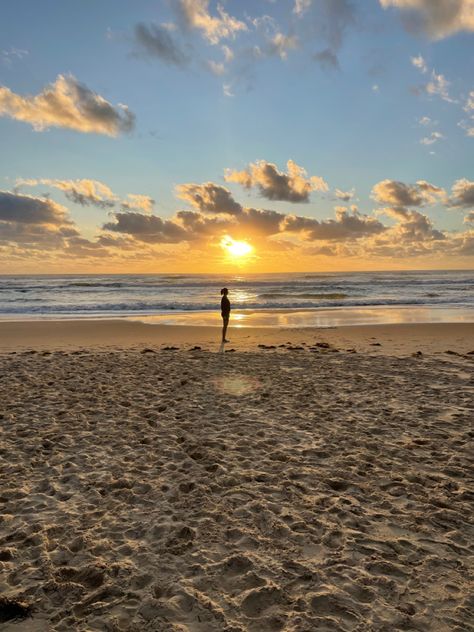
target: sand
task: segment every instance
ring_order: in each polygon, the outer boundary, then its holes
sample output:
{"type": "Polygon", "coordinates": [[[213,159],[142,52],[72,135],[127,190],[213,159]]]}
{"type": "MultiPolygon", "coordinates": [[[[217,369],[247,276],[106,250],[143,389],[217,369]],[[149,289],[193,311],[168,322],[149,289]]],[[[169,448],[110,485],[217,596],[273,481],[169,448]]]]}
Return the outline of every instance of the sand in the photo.
{"type": "MultiPolygon", "coordinates": [[[[406,330],[405,344],[393,328],[354,332],[335,330],[267,333],[264,342],[257,342],[261,332],[232,333],[236,352],[215,354],[215,331],[177,332],[130,335],[119,350],[111,332],[91,343],[97,329],[77,333],[43,328],[41,340],[25,337],[20,341],[0,324],[0,596],[32,608],[28,618],[0,622],[0,629],[10,632],[71,631],[217,632],[408,631],[464,632],[472,629],[473,481],[472,445],[474,341],[471,328],[406,330]],[[180,350],[162,350],[165,343],[180,350]],[[276,349],[256,348],[261,343],[276,349]]],[[[0,600],[0,619],[8,608],[0,600]]]]}
{"type": "MultiPolygon", "coordinates": [[[[124,320],[80,320],[46,321],[32,320],[13,322],[0,321],[0,351],[37,350],[123,349],[164,348],[168,346],[177,346],[181,349],[189,349],[198,344],[203,350],[218,351],[221,333],[219,327],[148,324],[124,320]]],[[[463,354],[474,349],[474,323],[451,323],[403,324],[347,326],[327,328],[290,328],[236,327],[232,319],[228,334],[231,342],[226,348],[241,351],[256,351],[259,344],[269,346],[289,343],[293,345],[307,345],[317,342],[327,342],[339,348],[374,353],[404,356],[419,350],[429,354],[451,351],[463,354]]]]}

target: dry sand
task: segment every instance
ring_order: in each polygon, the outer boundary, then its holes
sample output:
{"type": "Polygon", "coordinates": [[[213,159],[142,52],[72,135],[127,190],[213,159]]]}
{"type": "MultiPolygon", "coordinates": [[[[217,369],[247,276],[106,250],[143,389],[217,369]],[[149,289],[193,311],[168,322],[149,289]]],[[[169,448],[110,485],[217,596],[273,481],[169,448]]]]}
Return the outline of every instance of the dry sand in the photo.
{"type": "MultiPolygon", "coordinates": [[[[259,332],[243,332],[235,345],[254,350],[220,354],[202,350],[143,350],[150,337],[127,339],[128,350],[114,350],[111,339],[71,338],[60,327],[55,338],[16,340],[0,325],[0,477],[0,596],[31,606],[31,617],[0,623],[2,631],[271,632],[353,631],[358,632],[464,632],[473,629],[472,572],[473,537],[472,446],[474,341],[471,328],[444,333],[440,330],[404,330],[416,345],[398,342],[396,329],[352,332],[337,330],[266,333],[265,345],[280,344],[280,335],[292,343],[284,347],[256,351],[259,332]],[[340,352],[312,344],[316,341],[336,345],[340,352]],[[383,347],[372,347],[374,337],[383,347]],[[423,355],[411,356],[421,347],[423,355]]],[[[200,332],[203,348],[208,336],[217,332],[200,332]]],[[[181,341],[199,342],[181,331],[181,341]]],[[[169,330],[168,347],[179,332],[169,330]]],[[[0,603],[0,620],[8,605],[0,603]]]]}

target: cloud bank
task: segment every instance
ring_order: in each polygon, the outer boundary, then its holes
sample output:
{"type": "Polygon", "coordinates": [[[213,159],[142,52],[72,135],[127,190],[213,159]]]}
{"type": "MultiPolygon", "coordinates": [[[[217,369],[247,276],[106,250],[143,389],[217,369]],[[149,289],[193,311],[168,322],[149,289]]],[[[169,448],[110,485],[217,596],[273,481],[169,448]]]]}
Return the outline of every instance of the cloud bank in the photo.
{"type": "MultiPolygon", "coordinates": [[[[152,261],[161,256],[186,257],[201,251],[218,262],[220,240],[226,235],[251,242],[259,256],[326,257],[398,260],[409,257],[468,257],[474,254],[474,233],[472,229],[446,232],[436,227],[423,208],[438,204],[446,209],[463,210],[465,225],[471,226],[474,219],[474,183],[465,178],[455,181],[449,194],[442,188],[423,180],[411,183],[387,179],[373,185],[372,197],[379,207],[371,214],[361,213],[356,205],[335,206],[334,216],[321,219],[263,208],[246,207],[237,201],[226,187],[213,182],[179,184],[175,189],[176,197],[188,206],[169,217],[161,217],[153,212],[154,201],[149,195],[129,194],[122,199],[106,185],[95,180],[69,180],[49,179],[17,181],[19,185],[47,186],[60,191],[70,200],[83,205],[111,209],[108,220],[100,224],[95,239],[85,239],[69,216],[67,209],[48,197],[36,197],[8,191],[0,191],[0,257],[45,261],[66,255],[81,261],[152,261]],[[382,221],[382,215],[390,219],[387,224],[382,221]]],[[[295,173],[303,179],[303,184],[289,181],[293,169],[282,175],[271,162],[259,161],[263,166],[272,165],[271,178],[260,183],[267,195],[285,199],[296,196],[296,203],[303,201],[310,193],[308,176],[297,165],[295,173]],[[275,169],[281,179],[275,184],[275,169]]],[[[349,203],[355,192],[335,189],[335,198],[349,203]]],[[[254,175],[250,168],[246,173],[252,184],[254,175]]],[[[260,176],[257,169],[256,183],[260,176]]]]}

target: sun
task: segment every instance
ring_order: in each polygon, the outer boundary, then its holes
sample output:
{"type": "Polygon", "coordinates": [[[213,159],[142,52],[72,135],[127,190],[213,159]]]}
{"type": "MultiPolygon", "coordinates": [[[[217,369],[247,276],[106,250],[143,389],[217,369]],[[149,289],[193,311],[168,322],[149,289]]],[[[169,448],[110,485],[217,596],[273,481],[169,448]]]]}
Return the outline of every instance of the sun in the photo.
{"type": "Polygon", "coordinates": [[[238,241],[233,239],[229,236],[224,236],[220,243],[221,247],[227,252],[227,254],[234,258],[240,258],[244,257],[252,252],[253,248],[250,244],[245,241],[238,241]]]}

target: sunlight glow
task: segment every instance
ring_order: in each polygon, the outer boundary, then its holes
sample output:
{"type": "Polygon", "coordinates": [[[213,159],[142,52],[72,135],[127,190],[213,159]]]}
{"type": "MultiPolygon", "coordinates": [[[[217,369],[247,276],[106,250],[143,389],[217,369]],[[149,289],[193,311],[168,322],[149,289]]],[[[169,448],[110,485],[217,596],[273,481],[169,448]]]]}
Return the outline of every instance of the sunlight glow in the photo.
{"type": "Polygon", "coordinates": [[[236,241],[227,235],[222,238],[220,243],[221,247],[227,252],[227,254],[234,258],[240,258],[250,254],[253,250],[253,248],[250,244],[245,241],[236,241]]]}

